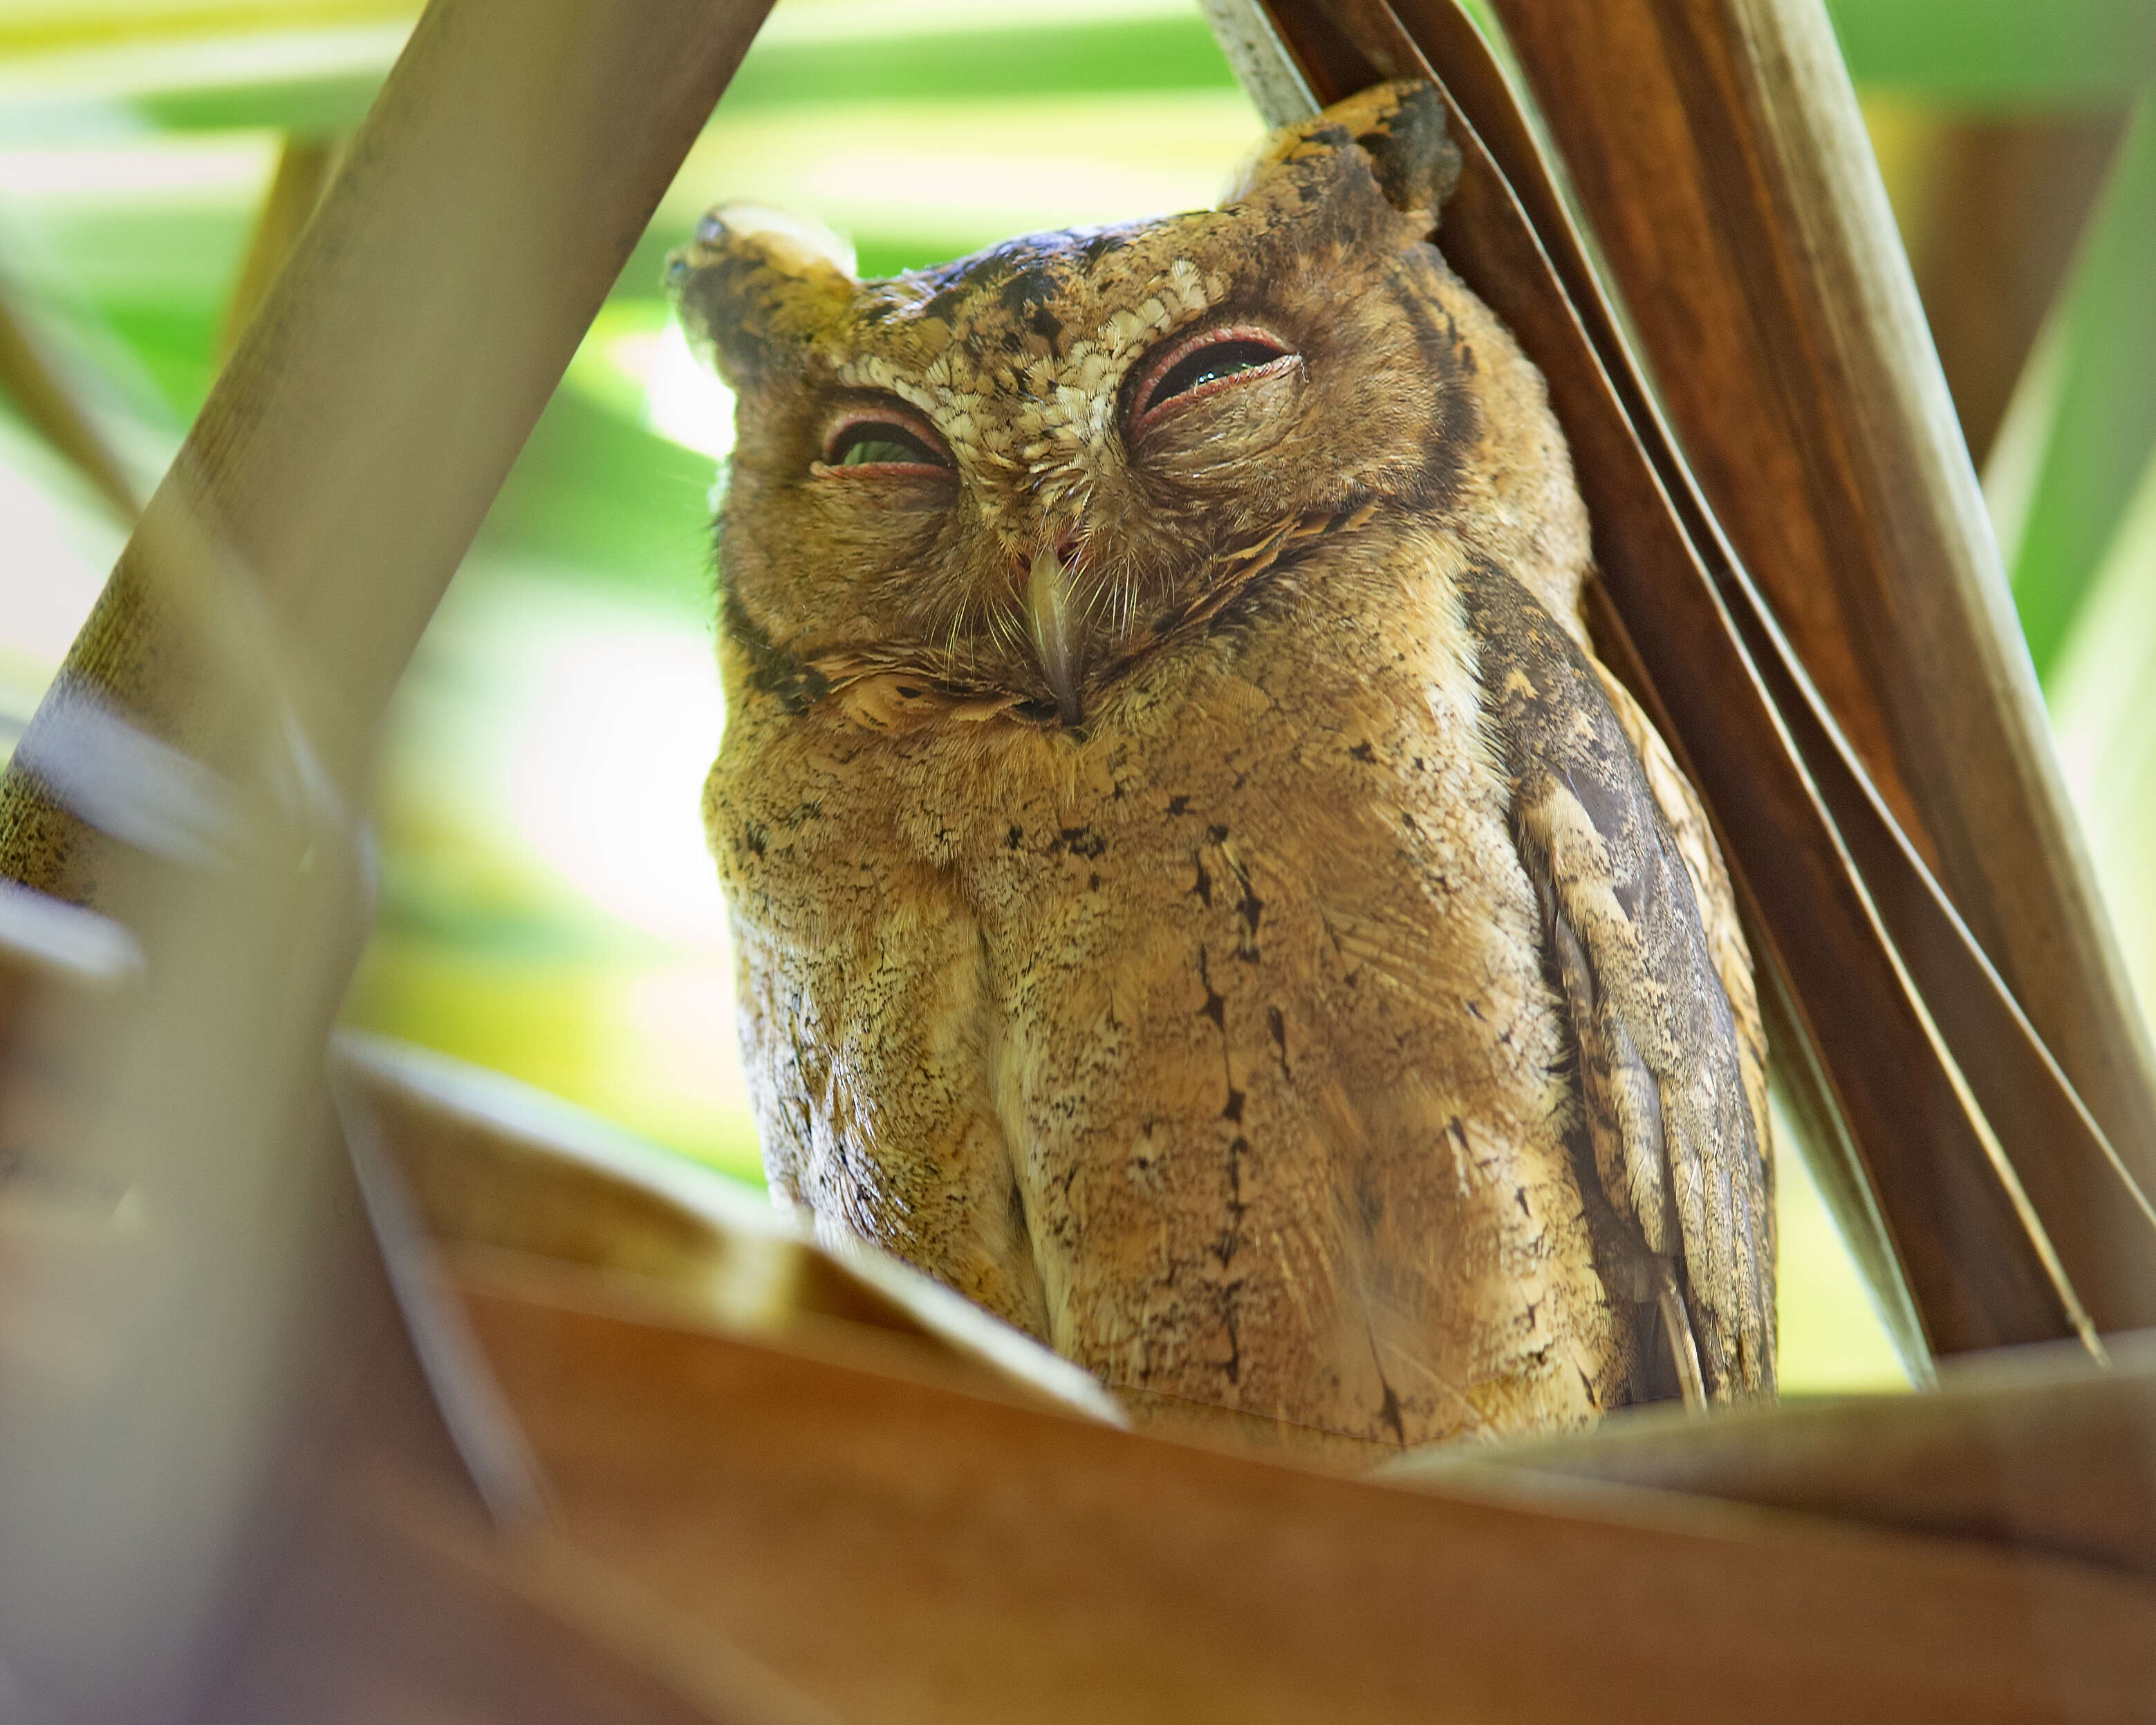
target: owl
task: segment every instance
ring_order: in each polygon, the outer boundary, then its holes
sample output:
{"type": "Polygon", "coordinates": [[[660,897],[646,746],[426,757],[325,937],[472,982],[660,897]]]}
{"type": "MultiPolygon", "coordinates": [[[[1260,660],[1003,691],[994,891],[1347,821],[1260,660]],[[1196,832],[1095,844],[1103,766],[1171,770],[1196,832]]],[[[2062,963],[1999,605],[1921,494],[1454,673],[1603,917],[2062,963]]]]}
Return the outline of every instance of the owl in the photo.
{"type": "Polygon", "coordinates": [[[1540,374],[1433,243],[1459,162],[1434,91],[1386,85],[1271,136],[1216,210],[1016,239],[944,267],[864,282],[815,234],[759,211],[716,210],[670,269],[681,317],[737,395],[737,439],[717,533],[726,723],[704,810],[737,943],[742,1047],[773,1197],[833,1234],[886,1247],[1096,1374],[1140,1421],[1366,1458],[1397,1447],[1587,1425],[1620,1404],[1679,1394],[1702,1406],[1772,1393],[1775,1274],[1761,1024],[1727,878],[1694,794],[1631,697],[1594,658],[1580,615],[1589,524],[1540,374]]]}

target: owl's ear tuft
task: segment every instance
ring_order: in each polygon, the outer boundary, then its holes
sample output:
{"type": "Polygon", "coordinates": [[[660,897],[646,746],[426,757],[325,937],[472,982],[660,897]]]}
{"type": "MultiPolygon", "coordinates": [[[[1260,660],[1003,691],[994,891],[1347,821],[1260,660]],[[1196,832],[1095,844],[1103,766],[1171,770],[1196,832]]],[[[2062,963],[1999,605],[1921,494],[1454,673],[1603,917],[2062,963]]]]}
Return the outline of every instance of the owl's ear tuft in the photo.
{"type": "Polygon", "coordinates": [[[670,256],[666,282],[691,340],[707,348],[721,378],[736,387],[796,358],[812,333],[827,327],[857,289],[853,249],[846,241],[814,220],[753,203],[732,203],[711,211],[700,222],[694,242],[670,256]]]}
{"type": "Polygon", "coordinates": [[[1376,85],[1270,136],[1241,171],[1225,202],[1239,203],[1276,173],[1306,173],[1313,164],[1353,172],[1350,164],[1366,165],[1389,203],[1404,214],[1418,217],[1426,232],[1435,229],[1440,209],[1456,184],[1460,169],[1459,152],[1449,136],[1445,106],[1435,89],[1426,83],[1403,81],[1376,85]]]}
{"type": "Polygon", "coordinates": [[[1419,83],[1383,85],[1336,106],[1331,112],[1354,128],[1354,142],[1370,158],[1373,172],[1389,203],[1404,213],[1426,214],[1432,227],[1457,183],[1460,165],[1459,149],[1449,136],[1445,105],[1431,85],[1419,83]],[[1367,106],[1366,112],[1351,116],[1347,111],[1367,106]]]}

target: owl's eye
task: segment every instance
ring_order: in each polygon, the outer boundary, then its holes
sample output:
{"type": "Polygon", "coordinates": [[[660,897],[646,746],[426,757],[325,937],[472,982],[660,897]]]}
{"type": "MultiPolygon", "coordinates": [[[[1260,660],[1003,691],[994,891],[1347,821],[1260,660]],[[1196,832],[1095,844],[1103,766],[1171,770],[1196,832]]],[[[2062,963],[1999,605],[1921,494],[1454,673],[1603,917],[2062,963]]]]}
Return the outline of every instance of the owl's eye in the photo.
{"type": "Polygon", "coordinates": [[[921,470],[939,471],[949,467],[949,460],[924,429],[896,419],[860,414],[840,423],[829,435],[822,465],[829,469],[921,470]]]}
{"type": "Polygon", "coordinates": [[[1274,376],[1299,363],[1299,355],[1264,330],[1241,326],[1210,330],[1173,347],[1150,364],[1132,401],[1131,420],[1133,430],[1141,430],[1173,402],[1214,394],[1258,375],[1274,376]]]}

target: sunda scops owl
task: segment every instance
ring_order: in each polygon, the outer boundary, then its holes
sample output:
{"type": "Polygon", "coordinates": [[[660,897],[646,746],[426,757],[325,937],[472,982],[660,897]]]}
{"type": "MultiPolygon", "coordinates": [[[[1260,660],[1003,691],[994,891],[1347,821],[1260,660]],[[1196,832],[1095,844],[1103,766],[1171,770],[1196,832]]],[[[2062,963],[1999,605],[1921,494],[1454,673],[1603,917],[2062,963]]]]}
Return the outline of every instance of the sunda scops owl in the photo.
{"type": "Polygon", "coordinates": [[[1760,1028],[1727,880],[1697,802],[1637,708],[1593,658],[1578,615],[1589,526],[1539,373],[1430,242],[1458,164],[1432,91],[1376,88],[1270,138],[1219,210],[1018,239],[943,268],[865,282],[783,225],[721,209],[673,265],[679,306],[739,395],[737,440],[719,533],[726,727],[705,806],[737,941],[745,1054],[773,1193],[834,1232],[880,1243],[1091,1370],[1146,1421],[1238,1417],[1251,1434],[1356,1449],[1588,1424],[1612,1406],[1678,1390],[1717,1402],[1773,1388],[1774,1271],[1760,1028]]]}

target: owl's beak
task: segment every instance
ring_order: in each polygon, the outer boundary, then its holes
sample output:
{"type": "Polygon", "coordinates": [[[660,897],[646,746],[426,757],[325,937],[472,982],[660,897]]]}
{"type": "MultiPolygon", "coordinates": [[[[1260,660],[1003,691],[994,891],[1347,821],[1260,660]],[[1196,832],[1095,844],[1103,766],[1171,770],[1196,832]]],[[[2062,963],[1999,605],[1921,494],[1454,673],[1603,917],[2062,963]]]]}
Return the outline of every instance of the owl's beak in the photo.
{"type": "Polygon", "coordinates": [[[1068,569],[1056,547],[1044,544],[1034,554],[1024,596],[1030,636],[1042,672],[1065,723],[1075,726],[1081,722],[1080,682],[1082,672],[1082,646],[1077,620],[1073,614],[1068,569]]]}

